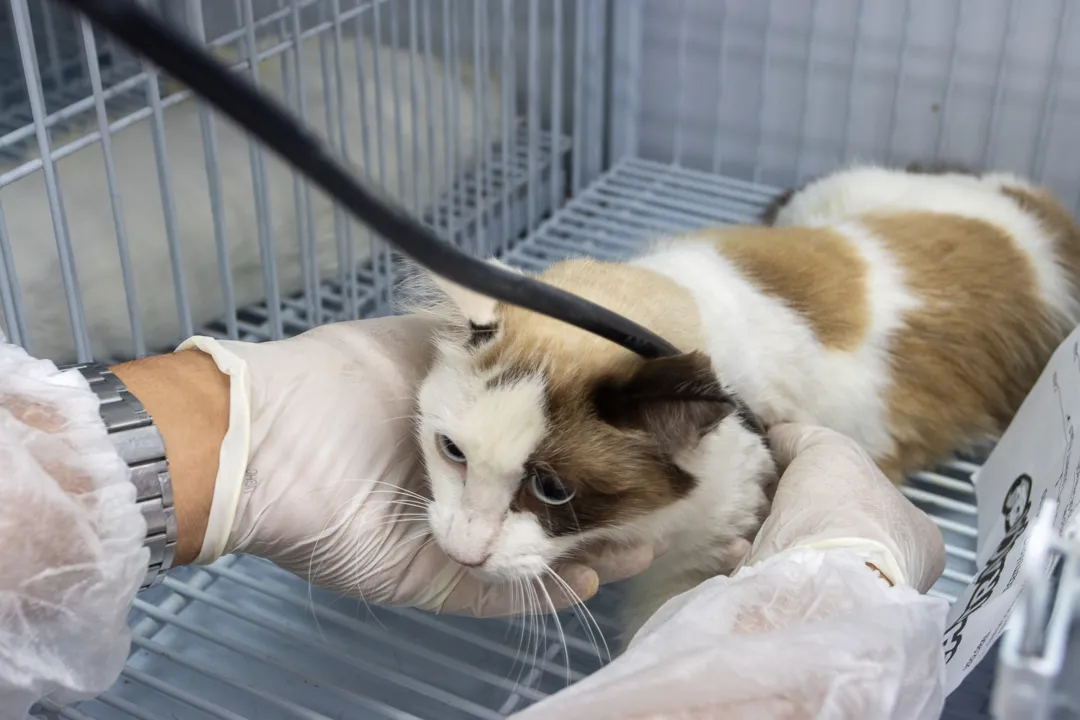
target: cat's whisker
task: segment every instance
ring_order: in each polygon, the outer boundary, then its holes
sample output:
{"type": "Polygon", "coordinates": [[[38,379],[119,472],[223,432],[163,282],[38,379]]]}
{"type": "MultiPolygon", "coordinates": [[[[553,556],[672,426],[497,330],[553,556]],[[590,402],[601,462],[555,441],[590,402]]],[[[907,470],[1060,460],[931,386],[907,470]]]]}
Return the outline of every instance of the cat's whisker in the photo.
{"type": "MultiPolygon", "coordinates": [[[[424,524],[418,521],[425,520],[427,516],[420,516],[417,518],[390,518],[376,524],[365,527],[365,531],[372,531],[386,527],[402,524],[409,526],[412,525],[424,524]]],[[[425,527],[424,532],[429,534],[430,531],[425,527]]]]}
{"type": "MultiPolygon", "coordinates": [[[[336,514],[351,502],[355,502],[356,498],[352,498],[339,506],[337,510],[329,514],[313,544],[308,563],[308,574],[309,581],[307,592],[307,597],[318,633],[324,642],[328,642],[315,608],[313,589],[317,577],[317,573],[321,570],[322,562],[316,568],[314,564],[320,542],[327,537],[327,530],[333,521],[336,514]]],[[[363,504],[357,504],[353,511],[353,516],[361,510],[363,504]]],[[[336,502],[337,494],[341,490],[341,486],[337,484],[334,498],[336,502]]]]}
{"type": "Polygon", "coordinates": [[[425,515],[428,508],[428,505],[423,505],[410,501],[406,501],[399,499],[395,499],[391,500],[383,501],[368,504],[371,507],[380,507],[387,506],[407,509],[412,510],[421,510],[425,515]]]}
{"type": "MultiPolygon", "coordinates": [[[[383,629],[389,631],[373,609],[370,603],[366,597],[363,590],[363,585],[365,577],[361,576],[354,579],[352,586],[355,591],[355,597],[359,598],[369,616],[383,629]]],[[[354,538],[353,545],[354,543],[353,555],[359,558],[360,550],[360,546],[363,541],[363,536],[358,532],[354,538]]]]}
{"type": "Polygon", "coordinates": [[[603,631],[595,617],[576,591],[549,566],[546,570],[563,591],[574,601],[570,607],[578,616],[584,626],[598,658],[601,662],[611,662],[611,656],[610,649],[604,636],[603,631]],[[599,646],[602,642],[604,647],[604,652],[602,655],[599,646]],[[595,626],[595,633],[592,631],[595,626]]]}
{"type": "MultiPolygon", "coordinates": [[[[430,536],[430,532],[425,528],[424,530],[397,542],[404,545],[426,536],[430,536]]],[[[420,551],[430,543],[426,542],[420,546],[420,551]]]]}
{"type": "Polygon", "coordinates": [[[546,612],[541,604],[540,598],[534,582],[530,582],[529,586],[535,602],[533,615],[536,634],[536,643],[534,649],[533,669],[538,669],[547,649],[547,629],[546,612]]]}
{"type": "Polygon", "coordinates": [[[541,656],[545,653],[547,648],[548,632],[547,613],[541,602],[540,594],[536,587],[542,583],[536,578],[531,578],[530,586],[536,600],[536,615],[539,621],[539,630],[536,653],[536,661],[539,662],[541,656]]]}
{"type": "Polygon", "coordinates": [[[408,419],[415,421],[419,419],[419,415],[416,413],[405,414],[407,415],[394,416],[382,419],[375,424],[379,425],[408,419]]]}
{"type": "Polygon", "coordinates": [[[369,493],[371,495],[391,495],[392,499],[388,502],[405,505],[409,504],[413,506],[426,507],[431,501],[421,501],[412,497],[413,496],[398,493],[394,493],[388,490],[376,490],[369,493]]]}
{"type": "Polygon", "coordinates": [[[423,503],[431,501],[432,498],[424,497],[416,493],[403,491],[399,488],[376,488],[369,491],[369,494],[385,494],[403,498],[415,502],[419,502],[423,503]]]}
{"type": "Polygon", "coordinates": [[[540,650],[541,639],[539,634],[540,630],[538,606],[539,602],[531,582],[525,581],[522,586],[527,591],[527,595],[529,599],[529,609],[524,619],[529,626],[530,633],[528,643],[526,647],[526,657],[532,656],[529,667],[536,668],[540,650]]]}
{"type": "Polygon", "coordinates": [[[537,670],[537,658],[539,654],[539,640],[538,602],[531,584],[527,578],[521,578],[522,597],[528,601],[522,620],[521,630],[525,640],[525,654],[522,664],[523,682],[527,687],[531,687],[528,670],[537,670]]]}
{"type": "MultiPolygon", "coordinates": [[[[522,618],[522,622],[519,626],[518,641],[514,659],[509,672],[512,673],[516,667],[518,671],[513,688],[515,692],[521,682],[522,675],[525,666],[521,656],[524,647],[525,635],[525,623],[524,619],[526,610],[525,595],[522,585],[524,581],[519,577],[514,577],[512,587],[512,616],[522,618]],[[521,598],[521,610],[520,614],[516,611],[519,593],[521,598]]],[[[515,623],[508,623],[508,634],[514,627],[515,623]]]]}
{"type": "Polygon", "coordinates": [[[554,620],[557,632],[560,640],[563,646],[566,672],[566,686],[568,687],[571,683],[571,671],[570,664],[571,660],[567,641],[558,611],[548,590],[542,581],[539,581],[538,586],[551,610],[551,615],[554,620]]]}
{"type": "Polygon", "coordinates": [[[377,485],[385,485],[392,491],[397,491],[423,501],[430,501],[431,498],[423,496],[423,495],[394,483],[373,479],[367,481],[377,485]]]}

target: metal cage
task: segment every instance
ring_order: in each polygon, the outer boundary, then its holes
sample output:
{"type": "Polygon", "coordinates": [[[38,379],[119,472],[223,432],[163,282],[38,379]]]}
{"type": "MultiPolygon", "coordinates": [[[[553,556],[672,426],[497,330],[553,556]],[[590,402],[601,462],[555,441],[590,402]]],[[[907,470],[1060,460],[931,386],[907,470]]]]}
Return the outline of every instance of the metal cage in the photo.
{"type": "MultiPolygon", "coordinates": [[[[328,0],[161,0],[150,4],[286,103],[362,173],[456,244],[534,271],[572,254],[622,258],[652,236],[711,223],[751,222],[780,188],[857,160],[891,163],[942,160],[1031,174],[1080,210],[1080,165],[1072,160],[1080,132],[1080,27],[1073,0],[906,0],[887,4],[855,0],[328,0]]],[[[319,323],[391,313],[398,263],[387,247],[195,97],[51,0],[10,0],[0,6],[0,323],[11,339],[57,361],[130,358],[168,349],[193,332],[257,341],[293,335],[319,323]]],[[[580,678],[603,664],[583,625],[567,614],[565,646],[553,626],[442,618],[342,601],[251,557],[227,557],[208,569],[183,568],[136,600],[131,617],[135,643],[124,675],[109,693],[71,709],[42,705],[40,715],[70,718],[171,718],[502,717],[580,678]]],[[[954,599],[975,571],[974,457],[961,457],[914,478],[904,492],[936,518],[948,544],[948,568],[933,592],[954,599]]],[[[989,692],[985,673],[955,693],[947,711],[960,718],[984,715],[989,692]]],[[[591,603],[600,627],[609,631],[617,587],[591,603]]]]}

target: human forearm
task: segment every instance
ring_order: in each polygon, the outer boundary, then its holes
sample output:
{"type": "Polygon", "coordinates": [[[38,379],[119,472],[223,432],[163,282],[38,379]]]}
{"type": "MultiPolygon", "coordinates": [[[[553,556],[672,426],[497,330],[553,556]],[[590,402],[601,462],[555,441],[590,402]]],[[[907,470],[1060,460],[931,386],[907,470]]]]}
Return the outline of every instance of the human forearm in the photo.
{"type": "Polygon", "coordinates": [[[142,403],[163,435],[172,481],[178,528],[178,538],[175,565],[190,563],[199,553],[206,530],[218,467],[220,449],[229,424],[229,377],[219,371],[213,359],[199,350],[186,350],[181,352],[147,358],[114,366],[110,369],[142,403]]]}

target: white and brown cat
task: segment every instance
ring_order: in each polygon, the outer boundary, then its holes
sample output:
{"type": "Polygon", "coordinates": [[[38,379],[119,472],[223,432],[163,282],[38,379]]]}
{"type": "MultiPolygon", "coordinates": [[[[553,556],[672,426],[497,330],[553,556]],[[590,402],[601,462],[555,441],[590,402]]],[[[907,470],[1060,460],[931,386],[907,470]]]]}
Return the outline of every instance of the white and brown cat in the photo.
{"type": "Polygon", "coordinates": [[[824,425],[855,438],[895,480],[1007,424],[1058,344],[1080,319],[1080,229],[1049,193],[1011,175],[929,174],[867,167],[839,171],[784,197],[771,213],[772,227],[715,227],[662,241],[626,264],[574,259],[554,264],[539,279],[599,303],[655,331],[685,352],[677,357],[648,360],[586,332],[434,279],[437,300],[425,308],[445,318],[435,364],[419,392],[418,432],[433,492],[428,514],[435,539],[449,555],[475,572],[508,579],[539,577],[547,567],[594,539],[662,538],[671,549],[631,583],[624,622],[628,639],[664,601],[713,575],[730,572],[767,510],[767,493],[776,473],[763,437],[741,420],[732,399],[735,395],[767,423],[794,421],[824,425]]]}

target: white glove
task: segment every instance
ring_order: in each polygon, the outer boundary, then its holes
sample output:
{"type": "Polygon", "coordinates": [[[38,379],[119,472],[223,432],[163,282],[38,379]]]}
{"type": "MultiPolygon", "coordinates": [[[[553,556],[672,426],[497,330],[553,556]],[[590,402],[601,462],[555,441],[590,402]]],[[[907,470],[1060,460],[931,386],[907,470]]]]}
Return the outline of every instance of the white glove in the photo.
{"type": "MultiPolygon", "coordinates": [[[[480,615],[508,614],[515,608],[513,585],[483,582],[446,556],[431,539],[424,510],[429,498],[420,455],[414,444],[415,391],[431,363],[432,321],[415,316],[330,324],[286,341],[254,344],[193,338],[181,347],[195,346],[210,354],[221,371],[230,375],[230,425],[223,445],[208,527],[198,563],[210,563],[224,553],[241,552],[259,555],[312,582],[377,603],[389,603],[447,612],[480,615]]],[[[564,564],[559,573],[582,598],[594,594],[600,581],[615,580],[643,570],[652,561],[652,548],[632,548],[620,551],[608,550],[584,564],[564,564]]],[[[558,606],[570,603],[553,580],[547,589],[558,606]]]]}
{"type": "Polygon", "coordinates": [[[632,718],[875,718],[903,720],[939,718],[944,702],[944,659],[940,647],[948,606],[946,601],[919,594],[933,583],[944,568],[944,545],[937,527],[905,499],[852,441],[824,429],[779,425],[769,435],[783,473],[770,514],[743,566],[730,577],[716,577],[669,601],[641,629],[623,655],[591,677],[517,715],[522,719],[611,717],[632,718]],[[866,566],[868,561],[887,575],[895,588],[866,566]]]}
{"type": "Polygon", "coordinates": [[[51,362],[35,360],[14,345],[0,344],[0,549],[4,555],[0,565],[0,720],[25,719],[30,705],[45,696],[61,704],[89,698],[107,689],[122,669],[131,643],[126,621],[130,604],[146,571],[148,551],[141,546],[147,527],[135,504],[135,489],[100,420],[97,399],[78,371],[59,372],[51,362]]]}
{"type": "Polygon", "coordinates": [[[781,424],[770,432],[773,454],[783,474],[769,516],[760,530],[744,564],[752,564],[789,549],[799,547],[822,549],[844,547],[860,556],[896,585],[909,585],[925,593],[943,573],[946,559],[943,539],[939,529],[926,514],[911,504],[880,471],[869,456],[851,439],[825,428],[781,424]]]}

